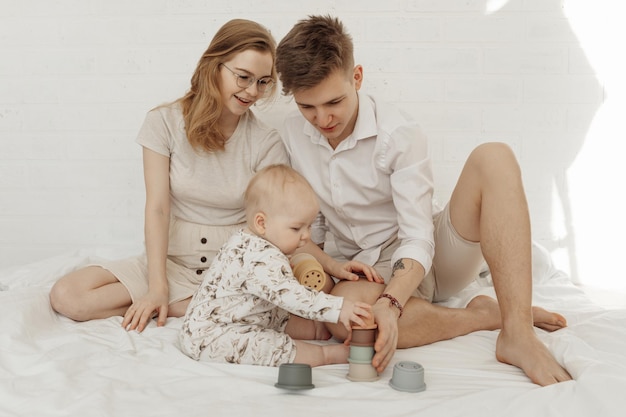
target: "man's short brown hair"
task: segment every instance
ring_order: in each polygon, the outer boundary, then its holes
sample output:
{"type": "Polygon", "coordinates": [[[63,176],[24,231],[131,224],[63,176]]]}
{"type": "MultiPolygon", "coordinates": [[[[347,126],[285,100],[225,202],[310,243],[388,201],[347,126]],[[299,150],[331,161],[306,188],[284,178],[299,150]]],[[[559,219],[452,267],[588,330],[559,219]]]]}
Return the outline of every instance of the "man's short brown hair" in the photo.
{"type": "Polygon", "coordinates": [[[341,69],[348,73],[354,68],[353,44],[351,36],[346,32],[344,26],[339,19],[329,16],[319,16],[311,15],[306,19],[300,20],[278,44],[276,59],[276,69],[282,83],[282,89],[285,96],[295,92],[315,87],[337,69],[341,69]]]}

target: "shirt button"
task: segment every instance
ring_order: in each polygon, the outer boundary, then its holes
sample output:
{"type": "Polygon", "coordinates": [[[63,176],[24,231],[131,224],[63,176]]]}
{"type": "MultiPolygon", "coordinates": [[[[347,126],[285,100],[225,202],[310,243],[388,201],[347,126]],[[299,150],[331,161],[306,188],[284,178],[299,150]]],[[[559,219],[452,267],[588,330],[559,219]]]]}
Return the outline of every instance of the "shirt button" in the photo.
{"type": "Polygon", "coordinates": [[[207,239],[205,238],[201,238],[201,240],[200,240],[202,244],[206,244],[207,243],[207,239]]]}
{"type": "Polygon", "coordinates": [[[200,259],[202,263],[205,263],[207,260],[207,258],[203,256],[204,257],[200,257],[202,258],[200,259]]]}
{"type": "Polygon", "coordinates": [[[199,269],[196,271],[197,275],[201,275],[203,272],[203,270],[199,269]]]}

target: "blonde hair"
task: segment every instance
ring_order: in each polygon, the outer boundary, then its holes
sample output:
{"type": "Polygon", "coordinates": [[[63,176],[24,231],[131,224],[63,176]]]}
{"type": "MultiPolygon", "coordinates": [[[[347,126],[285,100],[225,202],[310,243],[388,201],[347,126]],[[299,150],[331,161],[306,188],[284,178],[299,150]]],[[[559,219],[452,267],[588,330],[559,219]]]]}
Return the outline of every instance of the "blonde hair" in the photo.
{"type": "Polygon", "coordinates": [[[283,164],[273,164],[259,171],[250,181],[244,195],[244,203],[248,224],[252,223],[254,215],[259,212],[272,213],[298,211],[302,206],[294,203],[301,203],[310,207],[314,205],[320,208],[314,191],[306,179],[292,168],[283,164]]]}
{"type": "MultiPolygon", "coordinates": [[[[219,119],[223,108],[218,81],[219,69],[220,64],[229,60],[233,55],[250,49],[271,54],[273,63],[275,59],[276,42],[270,32],[263,26],[253,21],[242,19],[233,19],[222,26],[216,33],[207,49],[203,54],[199,61],[192,77],[190,90],[181,98],[176,100],[181,104],[187,138],[192,146],[196,149],[203,149],[210,152],[224,149],[226,138],[219,125],[219,119]]],[[[267,97],[274,96],[276,88],[274,84],[268,92],[267,97]]],[[[276,80],[276,71],[272,63],[271,77],[276,80]]]]}

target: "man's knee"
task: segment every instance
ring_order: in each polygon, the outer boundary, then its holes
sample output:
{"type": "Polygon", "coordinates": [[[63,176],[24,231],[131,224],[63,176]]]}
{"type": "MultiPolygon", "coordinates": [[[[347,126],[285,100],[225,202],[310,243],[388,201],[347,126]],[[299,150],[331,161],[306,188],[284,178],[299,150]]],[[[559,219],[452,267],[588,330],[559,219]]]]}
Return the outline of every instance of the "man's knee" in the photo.
{"type": "Polygon", "coordinates": [[[500,142],[490,142],[479,145],[473,150],[468,159],[468,162],[473,162],[479,167],[485,168],[498,167],[505,167],[508,169],[513,169],[518,170],[518,161],[512,149],[508,144],[500,142]]]}
{"type": "Polygon", "coordinates": [[[357,281],[350,281],[342,280],[336,283],[330,294],[334,295],[344,297],[353,301],[360,301],[372,304],[376,301],[377,297],[381,294],[385,287],[384,285],[368,281],[365,279],[360,279],[357,281]]]}

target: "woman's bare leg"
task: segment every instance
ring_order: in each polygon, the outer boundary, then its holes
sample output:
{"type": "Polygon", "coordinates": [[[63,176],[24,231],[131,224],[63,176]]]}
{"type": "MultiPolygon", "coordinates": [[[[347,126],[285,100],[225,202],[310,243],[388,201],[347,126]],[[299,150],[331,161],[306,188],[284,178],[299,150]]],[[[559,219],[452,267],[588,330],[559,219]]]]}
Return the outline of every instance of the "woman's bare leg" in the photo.
{"type": "Polygon", "coordinates": [[[123,316],[131,303],[131,298],[125,286],[119,282],[115,276],[109,271],[97,266],[90,266],[70,273],[59,279],[52,288],[50,294],[50,299],[53,309],[63,315],[77,321],[82,321],[106,318],[114,316],[123,316]]]}
{"type": "Polygon", "coordinates": [[[170,304],[168,308],[168,317],[181,317],[185,315],[186,313],[187,308],[191,300],[191,297],[190,297],[183,300],[170,304]]]}

